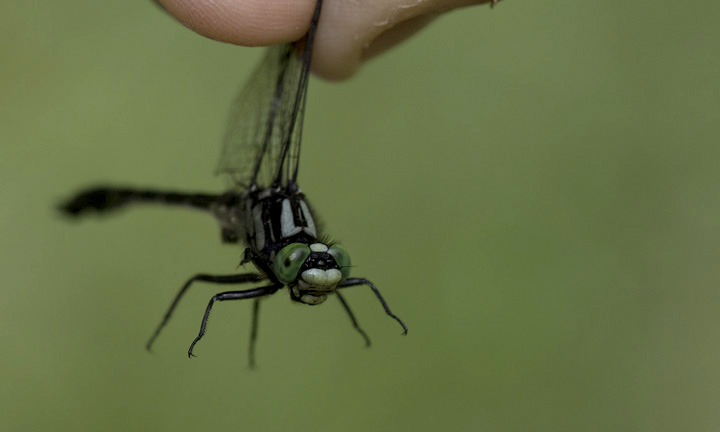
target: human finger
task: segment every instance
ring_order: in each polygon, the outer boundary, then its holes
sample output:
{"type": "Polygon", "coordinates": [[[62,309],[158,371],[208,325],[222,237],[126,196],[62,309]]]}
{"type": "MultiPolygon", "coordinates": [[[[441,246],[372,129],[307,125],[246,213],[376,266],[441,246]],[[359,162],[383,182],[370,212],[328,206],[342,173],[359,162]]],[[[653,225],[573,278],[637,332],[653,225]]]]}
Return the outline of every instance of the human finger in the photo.
{"type": "MultiPolygon", "coordinates": [[[[347,78],[357,71],[362,62],[375,56],[398,44],[414,34],[442,13],[462,7],[489,2],[493,0],[323,0],[322,12],[315,43],[313,61],[313,71],[324,78],[336,80],[347,78]]],[[[317,0],[156,0],[172,15],[186,26],[203,35],[216,40],[246,46],[258,46],[297,41],[307,32],[317,0]]]]}

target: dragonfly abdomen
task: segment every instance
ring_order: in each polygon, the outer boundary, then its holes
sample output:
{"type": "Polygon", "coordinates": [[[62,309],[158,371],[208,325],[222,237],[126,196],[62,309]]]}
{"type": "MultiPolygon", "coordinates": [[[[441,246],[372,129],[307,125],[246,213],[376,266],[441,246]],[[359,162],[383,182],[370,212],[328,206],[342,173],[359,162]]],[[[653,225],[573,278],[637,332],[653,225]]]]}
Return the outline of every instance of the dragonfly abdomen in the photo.
{"type": "Polygon", "coordinates": [[[79,216],[91,212],[101,213],[120,208],[128,204],[141,202],[167,204],[207,210],[223,199],[224,195],[193,193],[183,193],[164,191],[111,187],[94,187],[83,191],[79,193],[58,208],[65,213],[72,216],[79,216]]]}

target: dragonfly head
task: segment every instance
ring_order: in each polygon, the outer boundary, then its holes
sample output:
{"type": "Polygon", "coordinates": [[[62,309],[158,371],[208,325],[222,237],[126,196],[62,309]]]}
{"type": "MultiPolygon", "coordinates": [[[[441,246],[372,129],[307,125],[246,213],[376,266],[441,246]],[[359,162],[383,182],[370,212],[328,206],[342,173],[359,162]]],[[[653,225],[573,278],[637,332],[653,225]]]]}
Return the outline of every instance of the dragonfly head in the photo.
{"type": "Polygon", "coordinates": [[[302,243],[291,243],[279,251],[275,258],[273,268],[276,277],[283,283],[291,287],[291,295],[294,300],[307,304],[314,305],[324,302],[328,294],[335,290],[338,284],[345,280],[349,276],[350,268],[350,258],[346,251],[338,245],[328,246],[322,243],[314,243],[309,245],[302,243]]]}

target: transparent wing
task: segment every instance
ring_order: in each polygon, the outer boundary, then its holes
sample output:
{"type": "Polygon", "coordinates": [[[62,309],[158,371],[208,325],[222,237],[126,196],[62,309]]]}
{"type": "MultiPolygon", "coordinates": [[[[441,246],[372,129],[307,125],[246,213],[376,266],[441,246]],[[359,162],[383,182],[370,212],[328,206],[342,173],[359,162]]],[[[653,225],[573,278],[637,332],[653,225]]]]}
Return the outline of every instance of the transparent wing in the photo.
{"type": "Polygon", "coordinates": [[[262,187],[273,185],[284,186],[297,180],[303,117],[313,44],[323,0],[317,0],[315,10],[307,36],[301,42],[274,46],[268,49],[264,58],[233,103],[217,171],[228,174],[239,187],[246,187],[256,185],[262,187]]]}
{"type": "Polygon", "coordinates": [[[217,172],[229,174],[236,184],[246,187],[255,182],[265,186],[272,182],[283,152],[283,144],[288,141],[287,135],[292,127],[294,104],[300,82],[301,63],[295,52],[294,45],[288,44],[270,47],[259,65],[234,101],[229,117],[217,172]]]}

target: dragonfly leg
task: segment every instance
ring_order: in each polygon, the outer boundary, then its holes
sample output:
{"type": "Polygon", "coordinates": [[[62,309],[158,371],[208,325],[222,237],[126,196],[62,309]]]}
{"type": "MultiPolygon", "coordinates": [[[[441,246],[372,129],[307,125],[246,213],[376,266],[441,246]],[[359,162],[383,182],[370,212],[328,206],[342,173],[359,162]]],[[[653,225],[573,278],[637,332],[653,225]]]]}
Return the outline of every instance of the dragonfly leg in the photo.
{"type": "Polygon", "coordinates": [[[238,300],[261,297],[273,294],[284,285],[270,285],[263,287],[240,291],[234,291],[219,293],[212,297],[206,308],[202,321],[200,330],[198,335],[191,344],[188,350],[188,357],[194,357],[193,350],[195,345],[205,334],[211,310],[215,302],[219,301],[238,300]]]}
{"type": "Polygon", "coordinates": [[[367,347],[371,346],[371,341],[363,329],[359,325],[353,313],[348,304],[344,298],[340,293],[336,291],[335,293],[343,306],[349,317],[351,321],[353,326],[360,334],[364,339],[367,347]]]}
{"type": "Polygon", "coordinates": [[[261,256],[256,252],[250,248],[246,248],[244,251],[243,258],[237,267],[240,267],[248,263],[252,263],[259,270],[271,281],[279,284],[280,282],[275,278],[273,270],[261,256]]]}
{"type": "Polygon", "coordinates": [[[260,300],[258,297],[254,301],[252,314],[250,338],[248,354],[248,362],[250,369],[255,369],[255,349],[257,337],[258,322],[259,318],[260,300]]]}
{"type": "Polygon", "coordinates": [[[388,305],[378,290],[373,283],[368,280],[364,278],[349,278],[337,287],[340,288],[344,288],[361,285],[365,285],[369,286],[376,296],[382,305],[387,315],[388,315],[397,321],[401,325],[404,330],[402,334],[406,335],[408,331],[407,327],[400,318],[393,314],[388,305]]]}
{"type": "Polygon", "coordinates": [[[229,275],[218,275],[198,274],[189,279],[181,288],[157,327],[152,335],[146,344],[146,348],[149,352],[153,344],[163,328],[166,325],[183,296],[194,282],[198,281],[222,284],[238,284],[262,281],[264,277],[257,273],[245,273],[247,274],[229,275]]]}

